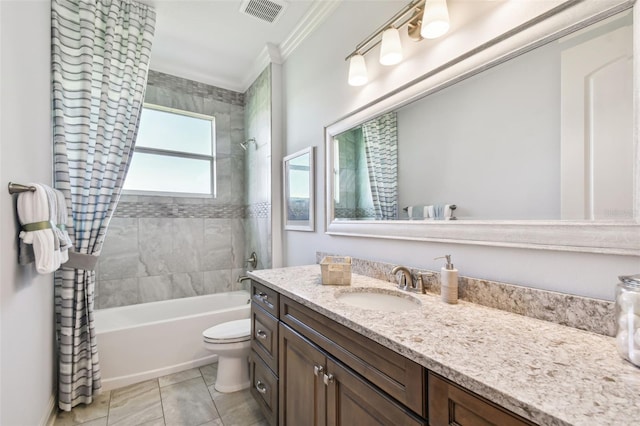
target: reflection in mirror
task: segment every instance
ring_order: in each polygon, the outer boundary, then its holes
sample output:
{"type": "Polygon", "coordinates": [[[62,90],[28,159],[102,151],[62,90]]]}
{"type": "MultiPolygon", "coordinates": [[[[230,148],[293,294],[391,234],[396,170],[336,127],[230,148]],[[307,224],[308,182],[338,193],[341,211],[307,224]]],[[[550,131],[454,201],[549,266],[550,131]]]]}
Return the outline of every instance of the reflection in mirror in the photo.
{"type": "Polygon", "coordinates": [[[398,180],[397,141],[397,120],[395,112],[390,112],[362,124],[339,135],[334,138],[334,202],[336,218],[347,218],[387,220],[397,218],[398,212],[397,186],[398,180]]]}
{"type": "Polygon", "coordinates": [[[314,146],[306,149],[291,155],[284,158],[283,162],[285,217],[285,229],[291,230],[314,231],[314,177],[315,173],[314,168],[314,146]]]}
{"type": "Polygon", "coordinates": [[[442,219],[451,215],[450,206],[456,204],[456,218],[471,220],[633,220],[633,155],[632,14],[627,11],[533,50],[334,137],[333,180],[334,218],[339,219],[442,219]]]}

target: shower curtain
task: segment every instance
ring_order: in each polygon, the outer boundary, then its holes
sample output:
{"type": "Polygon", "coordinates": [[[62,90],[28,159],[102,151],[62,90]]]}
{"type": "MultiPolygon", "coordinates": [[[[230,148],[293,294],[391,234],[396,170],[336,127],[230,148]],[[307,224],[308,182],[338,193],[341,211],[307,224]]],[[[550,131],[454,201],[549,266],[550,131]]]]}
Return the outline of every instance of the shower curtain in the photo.
{"type": "Polygon", "coordinates": [[[81,403],[90,403],[101,388],[99,363],[93,317],[95,278],[94,266],[102,247],[108,225],[119,198],[134,146],[144,95],[155,23],[155,11],[150,7],[128,0],[52,0],[52,52],[53,130],[55,186],[64,193],[68,208],[69,228],[74,247],[69,260],[55,275],[55,306],[58,347],[58,406],[66,411],[81,403]]]}
{"type": "Polygon", "coordinates": [[[398,170],[397,161],[397,118],[395,112],[390,112],[367,122],[363,123],[362,128],[368,172],[375,214],[375,218],[383,220],[394,219],[398,218],[397,183],[398,170]]]}

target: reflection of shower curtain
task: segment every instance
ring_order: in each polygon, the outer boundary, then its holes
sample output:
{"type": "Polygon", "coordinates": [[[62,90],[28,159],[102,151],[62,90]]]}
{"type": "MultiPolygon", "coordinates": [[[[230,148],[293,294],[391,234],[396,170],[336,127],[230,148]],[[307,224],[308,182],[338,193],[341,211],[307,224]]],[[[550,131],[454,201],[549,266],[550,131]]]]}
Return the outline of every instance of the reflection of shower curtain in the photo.
{"type": "Polygon", "coordinates": [[[395,112],[391,112],[362,124],[368,171],[376,219],[397,219],[397,177],[398,173],[397,166],[397,120],[395,112]]]}

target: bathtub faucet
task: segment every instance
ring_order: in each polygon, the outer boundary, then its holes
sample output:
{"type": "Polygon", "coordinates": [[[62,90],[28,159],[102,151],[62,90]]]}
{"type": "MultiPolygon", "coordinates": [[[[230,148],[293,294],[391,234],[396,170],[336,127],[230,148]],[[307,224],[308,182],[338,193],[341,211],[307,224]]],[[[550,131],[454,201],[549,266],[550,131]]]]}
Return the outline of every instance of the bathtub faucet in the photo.
{"type": "Polygon", "coordinates": [[[251,278],[247,276],[240,276],[238,277],[236,282],[239,283],[240,283],[245,280],[250,280],[251,278]]]}

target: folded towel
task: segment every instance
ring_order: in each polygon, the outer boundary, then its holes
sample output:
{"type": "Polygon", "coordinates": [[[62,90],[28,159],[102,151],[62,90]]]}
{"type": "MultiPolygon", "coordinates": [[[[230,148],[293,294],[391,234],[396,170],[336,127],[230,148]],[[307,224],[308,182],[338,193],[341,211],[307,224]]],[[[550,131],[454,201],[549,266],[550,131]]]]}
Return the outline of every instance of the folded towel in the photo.
{"type": "MultiPolygon", "coordinates": [[[[37,272],[43,274],[51,273],[59,268],[60,264],[59,241],[54,231],[55,223],[52,219],[48,192],[44,185],[32,183],[28,185],[36,187],[35,192],[24,192],[19,194],[17,202],[18,217],[20,222],[26,229],[20,232],[20,238],[23,243],[32,245],[37,272]]],[[[57,204],[56,200],[51,203],[57,204]]]]}
{"type": "Polygon", "coordinates": [[[55,220],[56,226],[54,230],[60,242],[60,264],[67,262],[69,258],[68,251],[72,246],[72,242],[66,229],[67,215],[67,207],[64,195],[61,191],[47,187],[53,194],[55,200],[56,212],[55,220]]]}
{"type": "Polygon", "coordinates": [[[45,191],[47,195],[47,200],[49,208],[49,221],[51,224],[54,237],[54,254],[57,258],[57,263],[60,264],[62,263],[62,255],[60,249],[61,244],[59,230],[57,227],[58,205],[57,201],[57,197],[53,189],[46,185],[41,185],[45,191]]]}

